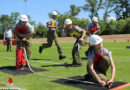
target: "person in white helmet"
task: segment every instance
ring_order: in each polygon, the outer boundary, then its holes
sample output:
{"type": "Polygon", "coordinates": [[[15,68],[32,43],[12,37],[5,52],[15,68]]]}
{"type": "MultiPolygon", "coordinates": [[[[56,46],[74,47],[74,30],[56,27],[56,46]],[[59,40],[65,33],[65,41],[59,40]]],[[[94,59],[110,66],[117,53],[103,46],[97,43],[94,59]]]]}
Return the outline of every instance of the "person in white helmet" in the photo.
{"type": "MultiPolygon", "coordinates": [[[[25,47],[25,48],[27,55],[28,60],[30,58],[31,50],[31,43],[30,39],[31,37],[34,33],[34,28],[28,23],[28,19],[27,15],[23,14],[24,15],[20,15],[20,19],[18,23],[15,24],[12,31],[14,36],[16,39],[17,43],[17,47],[22,47],[20,46],[25,47]]],[[[23,69],[22,67],[21,69],[23,69]]]]}
{"type": "MultiPolygon", "coordinates": [[[[89,34],[91,37],[91,35],[95,35],[96,33],[100,31],[100,27],[98,23],[98,18],[97,17],[93,17],[92,20],[92,24],[91,22],[86,30],[89,34]]],[[[88,51],[88,50],[86,50],[85,52],[87,55],[88,51]]],[[[89,48],[92,47],[89,43],[89,48]]]]}
{"type": "Polygon", "coordinates": [[[86,31],[85,30],[80,28],[80,27],[73,25],[72,26],[72,22],[71,19],[66,19],[64,22],[63,28],[62,31],[62,37],[67,36],[65,35],[69,35],[73,37],[77,38],[77,39],[73,47],[72,52],[73,61],[72,65],[75,66],[81,66],[81,61],[80,54],[79,50],[80,52],[80,47],[83,46],[85,46],[87,42],[86,41],[86,31]]]}
{"type": "Polygon", "coordinates": [[[50,48],[52,45],[54,40],[55,41],[55,45],[56,44],[59,55],[59,60],[61,60],[67,57],[65,56],[63,56],[62,53],[62,49],[59,43],[58,37],[56,32],[58,32],[59,31],[57,26],[56,19],[56,18],[58,14],[56,11],[52,11],[51,16],[52,14],[52,18],[47,22],[46,26],[48,29],[47,39],[47,43],[43,43],[40,47],[39,45],[39,53],[42,53],[43,49],[48,48],[50,48]]]}
{"type": "Polygon", "coordinates": [[[92,23],[90,24],[89,25],[87,29],[86,30],[88,31],[89,35],[94,35],[98,32],[100,31],[100,27],[98,23],[98,18],[97,17],[93,17],[92,19],[92,23]]]}
{"type": "Polygon", "coordinates": [[[104,48],[103,49],[102,41],[103,43],[103,39],[100,36],[96,35],[91,35],[89,39],[90,45],[93,45],[93,47],[89,48],[88,53],[88,57],[87,72],[89,73],[84,76],[86,80],[93,81],[93,82],[97,82],[101,85],[104,86],[108,85],[110,88],[112,85],[113,80],[114,82],[115,72],[115,67],[112,57],[111,52],[104,48]],[[107,71],[110,66],[111,66],[111,77],[109,81],[106,75],[107,71]]]}

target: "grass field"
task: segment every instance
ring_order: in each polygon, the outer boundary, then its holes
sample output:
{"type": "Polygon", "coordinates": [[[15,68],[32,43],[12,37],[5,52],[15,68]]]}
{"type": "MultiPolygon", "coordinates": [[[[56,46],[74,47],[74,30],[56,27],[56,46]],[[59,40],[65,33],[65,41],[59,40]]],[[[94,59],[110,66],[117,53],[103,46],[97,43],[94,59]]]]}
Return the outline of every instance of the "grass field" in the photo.
{"type": "MultiPolygon", "coordinates": [[[[38,52],[38,48],[40,44],[33,44],[32,46],[32,50],[31,59],[35,59],[35,61],[41,61],[43,62],[38,62],[30,61],[31,66],[39,68],[48,70],[49,71],[38,72],[41,74],[49,76],[63,77],[82,76],[86,74],[87,73],[86,69],[87,61],[82,61],[82,64],[84,64],[80,67],[66,67],[61,65],[57,65],[54,63],[64,64],[65,62],[69,64],[73,63],[72,62],[72,58],[71,54],[73,45],[72,43],[62,43],[61,45],[63,50],[63,54],[67,56],[67,58],[63,60],[59,60],[58,58],[58,54],[56,46],[53,44],[54,45],[50,48],[44,50],[42,54],[39,54],[38,52]],[[47,63],[48,62],[50,63],[47,63]]],[[[17,87],[27,90],[83,90],[81,89],[70,86],[59,84],[52,82],[53,81],[58,79],[52,78],[43,77],[32,73],[32,74],[23,75],[15,76],[5,73],[0,71],[0,83],[8,83],[8,78],[12,76],[13,82],[17,87]]],[[[124,43],[119,42],[115,43],[111,42],[106,42],[102,45],[104,45],[104,47],[111,51],[112,51],[113,59],[115,63],[116,68],[116,72],[115,81],[117,81],[129,83],[130,81],[130,49],[125,49],[127,48],[125,47],[130,45],[130,43],[122,42],[124,43]]],[[[6,47],[2,45],[0,47],[0,67],[9,66],[15,66],[15,51],[16,47],[13,46],[13,52],[6,52],[6,47]],[[10,58],[7,58],[8,57],[10,58]]],[[[86,46],[87,47],[82,47],[81,52],[80,50],[81,57],[85,57],[85,56],[84,52],[86,51],[88,47],[86,46]]],[[[110,69],[107,74],[110,79],[110,69]]],[[[123,90],[130,90],[130,88],[127,88],[123,90]]],[[[2,87],[1,85],[0,87],[2,87]]]]}

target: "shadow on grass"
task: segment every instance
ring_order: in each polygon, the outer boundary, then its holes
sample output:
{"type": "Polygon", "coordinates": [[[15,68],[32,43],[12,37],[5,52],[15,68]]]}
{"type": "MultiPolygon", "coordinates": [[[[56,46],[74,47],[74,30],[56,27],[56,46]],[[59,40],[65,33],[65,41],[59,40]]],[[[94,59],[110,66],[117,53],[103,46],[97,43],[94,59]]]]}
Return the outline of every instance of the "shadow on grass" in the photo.
{"type": "Polygon", "coordinates": [[[116,90],[120,90],[118,89],[113,89],[119,86],[121,86],[126,84],[128,83],[120,82],[113,82],[113,86],[110,88],[109,89],[106,85],[106,87],[102,87],[100,84],[96,83],[93,84],[89,83],[91,81],[86,81],[83,76],[76,76],[72,77],[67,77],[71,79],[72,80],[67,79],[69,80],[65,79],[60,79],[52,81],[53,82],[64,85],[72,86],[78,88],[80,88],[84,90],[112,90],[110,89],[116,90]]]}
{"type": "Polygon", "coordinates": [[[81,60],[86,61],[84,60],[89,60],[85,57],[82,57],[81,60]]]}
{"type": "MultiPolygon", "coordinates": [[[[0,67],[0,72],[9,73],[7,74],[16,75],[24,75],[32,73],[28,67],[24,67],[24,70],[22,70],[16,69],[16,66],[2,66],[4,67],[0,67]]],[[[30,67],[36,72],[48,71],[49,70],[37,68],[35,67],[30,67]]]]}
{"type": "Polygon", "coordinates": [[[68,67],[74,67],[72,66],[74,65],[65,63],[63,64],[58,64],[46,65],[41,66],[44,67],[56,67],[63,66],[67,68],[68,67]]]}

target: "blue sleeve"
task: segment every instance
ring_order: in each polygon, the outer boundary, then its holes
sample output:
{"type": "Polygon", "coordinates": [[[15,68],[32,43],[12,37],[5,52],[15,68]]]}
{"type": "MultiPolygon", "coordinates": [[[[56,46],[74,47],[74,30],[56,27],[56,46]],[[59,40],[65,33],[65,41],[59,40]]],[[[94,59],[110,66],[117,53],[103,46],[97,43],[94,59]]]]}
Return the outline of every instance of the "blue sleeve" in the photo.
{"type": "Polygon", "coordinates": [[[89,31],[91,28],[91,24],[89,24],[88,29],[89,31]]]}
{"type": "Polygon", "coordinates": [[[89,50],[88,55],[88,59],[90,60],[94,60],[94,55],[95,55],[93,51],[91,53],[89,50]]]}

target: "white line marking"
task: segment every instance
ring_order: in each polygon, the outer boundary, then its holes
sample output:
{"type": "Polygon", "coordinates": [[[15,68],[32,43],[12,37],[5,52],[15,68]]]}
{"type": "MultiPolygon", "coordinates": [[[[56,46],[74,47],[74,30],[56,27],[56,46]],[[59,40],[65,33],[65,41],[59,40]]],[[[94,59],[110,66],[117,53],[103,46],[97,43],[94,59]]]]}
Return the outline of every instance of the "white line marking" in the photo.
{"type": "MultiPolygon", "coordinates": [[[[42,61],[30,60],[32,59],[28,60],[34,62],[39,62],[51,64],[64,64],[62,63],[56,63],[50,62],[42,61]]],[[[128,60],[124,59],[126,60],[114,59],[114,61],[118,61],[125,62],[130,62],[130,60],[128,60]]],[[[10,57],[6,57],[0,56],[0,57],[10,59],[15,59],[17,58],[10,57]]],[[[42,59],[41,58],[41,60],[42,60],[42,59]]]]}

